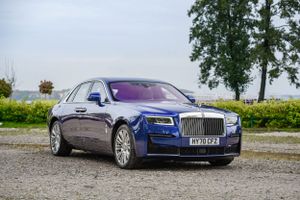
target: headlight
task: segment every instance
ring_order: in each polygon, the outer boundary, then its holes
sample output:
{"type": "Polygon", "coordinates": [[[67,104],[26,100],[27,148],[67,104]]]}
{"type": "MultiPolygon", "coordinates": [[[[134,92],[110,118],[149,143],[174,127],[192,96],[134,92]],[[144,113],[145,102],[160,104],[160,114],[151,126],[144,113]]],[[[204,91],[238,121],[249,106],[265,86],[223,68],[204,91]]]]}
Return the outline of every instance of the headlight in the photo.
{"type": "Polygon", "coordinates": [[[227,125],[233,125],[237,124],[238,120],[238,116],[226,116],[226,121],[227,125]]]}
{"type": "Polygon", "coordinates": [[[156,116],[147,116],[146,119],[149,124],[165,125],[174,125],[174,122],[172,117],[156,116]]]}

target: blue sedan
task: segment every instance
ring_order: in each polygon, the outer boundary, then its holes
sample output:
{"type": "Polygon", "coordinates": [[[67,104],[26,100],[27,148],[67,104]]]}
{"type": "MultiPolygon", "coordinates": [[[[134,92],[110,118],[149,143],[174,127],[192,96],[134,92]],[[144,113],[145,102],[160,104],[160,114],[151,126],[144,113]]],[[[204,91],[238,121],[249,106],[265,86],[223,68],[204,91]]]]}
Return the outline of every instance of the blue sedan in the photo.
{"type": "Polygon", "coordinates": [[[230,164],[236,156],[240,156],[241,148],[241,121],[238,115],[232,112],[205,105],[197,105],[193,97],[185,95],[171,84],[161,81],[145,79],[105,78],[96,78],[82,82],[76,86],[56,105],[48,112],[48,122],[51,152],[56,156],[65,156],[70,155],[72,149],[77,149],[114,156],[117,165],[124,169],[138,168],[145,159],[162,159],[198,161],[208,161],[212,165],[222,166],[230,164]]]}

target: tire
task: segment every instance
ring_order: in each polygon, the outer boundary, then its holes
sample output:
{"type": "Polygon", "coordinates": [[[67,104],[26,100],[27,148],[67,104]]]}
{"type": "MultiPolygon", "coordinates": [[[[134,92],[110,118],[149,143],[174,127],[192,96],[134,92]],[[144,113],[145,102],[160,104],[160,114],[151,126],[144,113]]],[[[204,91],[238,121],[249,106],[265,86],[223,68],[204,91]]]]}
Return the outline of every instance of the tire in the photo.
{"type": "Polygon", "coordinates": [[[50,148],[53,155],[58,156],[69,156],[72,150],[71,146],[69,145],[63,137],[61,127],[61,123],[57,121],[55,121],[51,127],[50,134],[50,148]]]}
{"type": "Polygon", "coordinates": [[[213,166],[226,166],[230,164],[234,159],[233,157],[228,157],[230,158],[222,158],[210,161],[208,162],[213,166]]]}
{"type": "Polygon", "coordinates": [[[118,129],[114,137],[113,149],[115,161],[118,166],[123,169],[135,169],[140,167],[142,160],[142,159],[137,157],[136,154],[135,148],[134,141],[131,131],[127,125],[121,125],[118,129]]]}

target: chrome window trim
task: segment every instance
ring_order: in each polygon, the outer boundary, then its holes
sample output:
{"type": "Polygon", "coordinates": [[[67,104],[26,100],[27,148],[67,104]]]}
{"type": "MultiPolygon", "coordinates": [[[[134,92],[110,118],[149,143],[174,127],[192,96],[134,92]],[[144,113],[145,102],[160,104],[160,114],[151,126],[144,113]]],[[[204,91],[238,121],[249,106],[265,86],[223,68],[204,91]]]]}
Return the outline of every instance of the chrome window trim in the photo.
{"type": "Polygon", "coordinates": [[[103,103],[110,103],[111,101],[108,94],[106,87],[103,81],[99,80],[95,80],[95,82],[94,80],[92,85],[89,93],[90,93],[95,83],[97,82],[101,83],[103,87],[108,101],[100,102],[103,103]]]}
{"type": "Polygon", "coordinates": [[[91,84],[89,88],[89,92],[93,83],[93,81],[86,81],[81,83],[80,83],[76,85],[76,86],[71,89],[69,93],[62,102],[64,104],[70,104],[74,103],[72,104],[79,103],[88,103],[86,102],[73,102],[74,99],[77,94],[78,91],[80,89],[80,87],[79,86],[80,86],[86,83],[90,83],[91,84]],[[75,96],[74,97],[71,102],[66,101],[69,99],[69,98],[78,87],[79,88],[76,92],[75,96]]]}
{"type": "Polygon", "coordinates": [[[75,91],[77,87],[85,83],[91,82],[92,84],[90,88],[91,90],[92,85],[97,81],[102,83],[104,87],[106,94],[108,98],[109,102],[105,102],[103,103],[108,103],[112,102],[111,96],[109,95],[106,84],[105,83],[103,80],[87,80],[89,81],[85,81],[78,84],[71,89],[69,93],[64,99],[62,102],[64,104],[68,104],[83,103],[89,103],[87,102],[67,102],[67,100],[69,97],[74,91],[74,89],[75,91]]]}

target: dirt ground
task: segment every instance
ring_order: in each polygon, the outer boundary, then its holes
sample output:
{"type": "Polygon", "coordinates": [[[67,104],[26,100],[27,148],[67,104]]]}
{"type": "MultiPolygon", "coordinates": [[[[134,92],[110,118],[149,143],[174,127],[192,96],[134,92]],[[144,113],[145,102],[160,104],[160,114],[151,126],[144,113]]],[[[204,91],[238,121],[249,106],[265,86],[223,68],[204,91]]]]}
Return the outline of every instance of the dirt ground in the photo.
{"type": "MultiPolygon", "coordinates": [[[[17,130],[15,135],[0,133],[0,199],[300,199],[300,173],[299,146],[296,145],[295,150],[296,159],[285,160],[284,156],[278,159],[274,159],[267,156],[257,158],[242,156],[236,159],[231,165],[224,167],[213,167],[204,162],[147,162],[142,169],[134,170],[121,170],[114,163],[113,158],[74,150],[70,157],[53,157],[47,145],[48,139],[46,134],[32,131],[26,134],[20,134],[17,130]]],[[[243,145],[248,146],[253,147],[252,143],[243,145]]],[[[273,145],[271,150],[277,147],[273,145]]],[[[285,145],[288,149],[290,145],[285,145]]]]}

